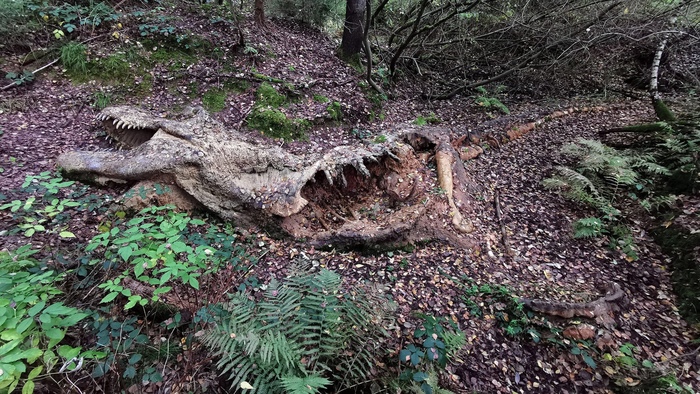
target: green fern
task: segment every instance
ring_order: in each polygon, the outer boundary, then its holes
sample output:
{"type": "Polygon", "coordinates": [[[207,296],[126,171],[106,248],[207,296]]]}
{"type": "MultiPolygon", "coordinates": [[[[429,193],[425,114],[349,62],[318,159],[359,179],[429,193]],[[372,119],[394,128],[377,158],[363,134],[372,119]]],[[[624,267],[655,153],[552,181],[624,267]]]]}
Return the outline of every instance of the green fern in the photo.
{"type": "Polygon", "coordinates": [[[321,389],[329,386],[332,382],[325,378],[317,375],[313,375],[302,378],[294,376],[292,377],[283,377],[281,380],[282,386],[287,393],[292,394],[310,394],[317,393],[321,389]]]}
{"type": "Polygon", "coordinates": [[[650,187],[657,179],[670,175],[671,171],[663,165],[657,163],[655,155],[643,152],[627,151],[619,151],[605,145],[599,141],[581,139],[576,143],[565,146],[562,151],[577,160],[575,169],[567,167],[557,167],[552,177],[543,181],[545,187],[559,192],[567,198],[584,204],[597,210],[602,214],[601,218],[594,217],[584,218],[573,223],[574,237],[580,238],[597,237],[610,233],[610,246],[622,251],[629,257],[636,259],[636,249],[631,232],[622,233],[611,229],[627,227],[618,223],[622,221],[621,212],[616,206],[618,199],[629,197],[640,202],[645,209],[652,209],[666,203],[669,199],[656,199],[650,187]],[[638,193],[647,198],[637,197],[638,193]]]}
{"type": "Polygon", "coordinates": [[[253,301],[244,293],[235,294],[226,308],[231,314],[205,335],[203,341],[219,358],[217,365],[223,374],[228,374],[234,387],[244,384],[252,386],[249,393],[314,393],[331,385],[340,390],[367,380],[376,361],[383,339],[389,335],[382,327],[388,324],[390,312],[386,298],[370,291],[357,291],[352,295],[342,292],[340,275],[326,269],[314,274],[308,273],[308,267],[292,269],[292,274],[282,283],[272,279],[260,301],[253,301]]]}
{"type": "Polygon", "coordinates": [[[577,221],[573,223],[574,235],[575,238],[586,238],[597,237],[603,235],[606,231],[603,223],[599,218],[593,217],[584,218],[577,221]]]}

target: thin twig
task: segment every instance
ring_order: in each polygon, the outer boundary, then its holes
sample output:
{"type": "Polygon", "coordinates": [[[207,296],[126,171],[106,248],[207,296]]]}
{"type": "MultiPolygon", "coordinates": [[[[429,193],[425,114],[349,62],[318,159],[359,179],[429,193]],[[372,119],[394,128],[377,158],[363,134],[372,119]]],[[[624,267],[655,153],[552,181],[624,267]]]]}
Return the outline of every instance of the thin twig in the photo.
{"type": "MultiPolygon", "coordinates": [[[[33,71],[32,74],[35,75],[39,72],[51,66],[56,63],[60,60],[60,58],[56,58],[51,62],[33,71]]],[[[12,87],[19,86],[19,84],[13,82],[1,88],[0,90],[6,90],[12,87]]]]}

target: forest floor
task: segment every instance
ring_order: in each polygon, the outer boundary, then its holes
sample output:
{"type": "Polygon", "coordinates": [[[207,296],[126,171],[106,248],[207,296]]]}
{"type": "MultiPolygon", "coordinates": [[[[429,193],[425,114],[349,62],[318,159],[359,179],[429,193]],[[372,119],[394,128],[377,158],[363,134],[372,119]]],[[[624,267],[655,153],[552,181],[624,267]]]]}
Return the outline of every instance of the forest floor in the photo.
{"type": "MultiPolygon", "coordinates": [[[[201,14],[181,14],[182,25],[194,26],[194,33],[217,44],[221,57],[170,57],[150,68],[146,77],[135,75],[130,88],[119,88],[94,78],[78,83],[57,64],[42,72],[33,83],[0,91],[0,168],[0,188],[8,199],[15,198],[26,176],[55,170],[55,159],[60,153],[76,149],[92,150],[107,147],[96,121],[95,93],[111,97],[112,103],[137,105],[163,115],[174,116],[186,105],[201,105],[205,92],[223,90],[226,81],[244,81],[239,91],[226,91],[225,105],[212,115],[230,128],[241,129],[255,101],[256,73],[301,86],[299,100],[284,109],[289,116],[313,121],[308,141],[279,144],[293,152],[322,151],[356,141],[353,130],[363,129],[380,133],[431,115],[456,131],[481,130],[495,120],[506,125],[519,124],[570,106],[610,105],[611,110],[572,114],[549,122],[521,139],[490,150],[465,165],[470,177],[478,188],[472,220],[476,231],[466,236],[475,246],[467,250],[433,243],[411,249],[367,255],[356,252],[314,250],[298,240],[277,240],[247,228],[256,240],[249,250],[262,258],[250,274],[262,282],[284,275],[291,260],[300,255],[341,274],[347,286],[368,281],[379,282],[398,305],[392,343],[385,356],[391,364],[421,322],[416,313],[450,318],[466,333],[467,346],[453,359],[441,381],[444,388],[459,392],[628,392],[648,378],[673,375],[678,381],[700,388],[700,359],[693,341],[698,331],[680,317],[670,279],[670,258],[662,253],[649,234],[654,220],[633,217],[630,221],[640,258],[633,260],[619,250],[609,248],[606,238],[573,239],[571,223],[592,213],[544,188],[540,182],[551,175],[554,167],[570,161],[560,153],[563,145],[581,138],[596,138],[599,130],[652,120],[653,114],[646,102],[619,100],[612,102],[582,98],[535,100],[503,94],[498,97],[510,108],[510,116],[475,104],[474,97],[460,96],[448,101],[422,102],[410,80],[398,83],[390,100],[379,100],[361,83],[362,75],[333,56],[337,43],[315,30],[282,21],[270,21],[265,30],[244,26],[246,54],[238,45],[237,36],[210,24],[201,14]],[[592,324],[593,335],[577,342],[576,337],[560,344],[544,340],[537,342],[527,333],[509,335],[503,316],[504,305],[492,292],[501,285],[516,297],[579,302],[601,297],[600,284],[619,283],[627,299],[613,315],[614,325],[608,327],[584,318],[539,317],[537,325],[541,338],[562,338],[558,333],[574,323],[592,324]],[[494,204],[495,193],[499,193],[503,221],[513,254],[506,254],[494,204]],[[343,119],[339,122],[327,119],[327,103],[313,99],[322,96],[341,104],[343,119]],[[572,346],[596,356],[595,369],[572,346]],[[643,359],[653,363],[653,369],[642,367],[643,359]],[[635,362],[620,361],[630,355],[635,362]],[[476,284],[480,290],[467,293],[476,284]],[[618,349],[632,349],[628,355],[618,349]]],[[[101,218],[80,218],[68,227],[78,238],[68,241],[35,235],[30,241],[37,247],[51,250],[85,242],[95,234],[101,218]]],[[[94,59],[132,44],[125,29],[118,40],[107,34],[87,44],[94,59]]],[[[166,381],[183,389],[194,389],[199,376],[179,376],[176,368],[166,381]]],[[[206,357],[179,362],[204,366],[200,375],[214,371],[206,357]]],[[[687,197],[684,215],[698,218],[698,204],[687,197]]],[[[150,57],[159,50],[151,41],[139,49],[150,57]]],[[[0,215],[0,232],[13,225],[4,211],[0,215]]],[[[18,53],[0,65],[9,69],[24,54],[18,53]]],[[[6,235],[3,247],[27,241],[6,235]]],[[[103,192],[118,195],[124,187],[103,192]]],[[[157,390],[153,386],[128,392],[157,390]]],[[[250,135],[263,139],[256,131],[247,130],[250,135]]]]}

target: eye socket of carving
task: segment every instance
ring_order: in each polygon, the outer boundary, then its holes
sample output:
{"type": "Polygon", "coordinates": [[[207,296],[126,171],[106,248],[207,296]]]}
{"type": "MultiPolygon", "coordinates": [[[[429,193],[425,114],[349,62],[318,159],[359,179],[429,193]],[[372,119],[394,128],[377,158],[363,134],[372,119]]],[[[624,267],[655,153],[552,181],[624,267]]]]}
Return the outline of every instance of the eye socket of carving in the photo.
{"type": "Polygon", "coordinates": [[[105,117],[101,119],[106,132],[117,143],[122,147],[127,149],[131,149],[139,146],[151,139],[157,131],[157,128],[147,127],[140,127],[119,119],[111,117],[105,117]]]}

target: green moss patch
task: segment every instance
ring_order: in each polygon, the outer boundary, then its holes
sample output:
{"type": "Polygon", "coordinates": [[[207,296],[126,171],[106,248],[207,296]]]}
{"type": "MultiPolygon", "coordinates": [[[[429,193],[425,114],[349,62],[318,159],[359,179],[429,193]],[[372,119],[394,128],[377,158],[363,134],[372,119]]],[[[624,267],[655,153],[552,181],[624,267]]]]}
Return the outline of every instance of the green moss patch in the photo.
{"type": "Polygon", "coordinates": [[[268,82],[263,82],[258,88],[256,94],[256,105],[261,106],[268,106],[276,108],[283,106],[287,103],[287,97],[281,94],[272,86],[268,82]]]}
{"type": "Polygon", "coordinates": [[[219,89],[210,89],[203,95],[202,99],[202,103],[205,109],[210,112],[220,112],[225,108],[226,104],[227,94],[225,90],[219,89]]]}
{"type": "Polygon", "coordinates": [[[335,101],[328,105],[326,109],[328,113],[330,118],[336,121],[340,121],[343,117],[341,105],[339,102],[335,101]]]}
{"type": "Polygon", "coordinates": [[[300,140],[307,139],[306,132],[310,127],[309,121],[298,119],[289,119],[283,112],[278,109],[256,107],[247,119],[248,126],[259,131],[268,136],[274,138],[281,138],[285,140],[300,140]]]}

